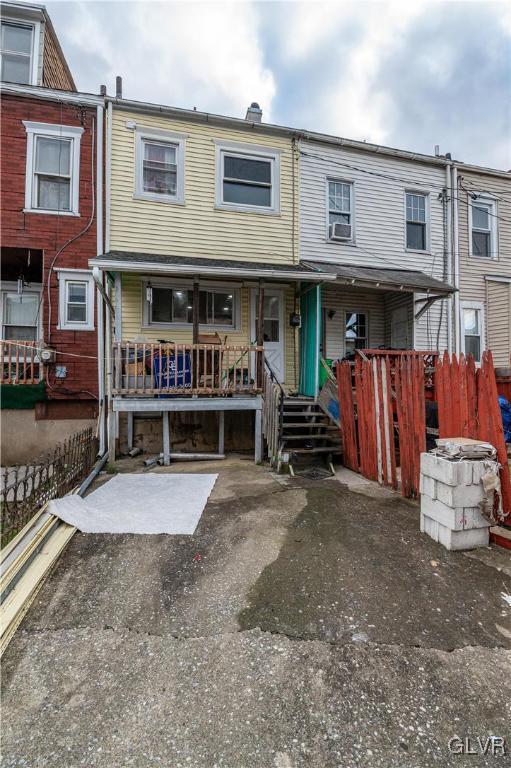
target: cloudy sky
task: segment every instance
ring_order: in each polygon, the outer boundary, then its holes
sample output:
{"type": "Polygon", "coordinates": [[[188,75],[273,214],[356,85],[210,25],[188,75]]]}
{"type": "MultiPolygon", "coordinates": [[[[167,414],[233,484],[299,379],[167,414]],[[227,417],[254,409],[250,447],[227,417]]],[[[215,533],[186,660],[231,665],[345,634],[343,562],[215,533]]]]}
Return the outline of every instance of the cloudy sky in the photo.
{"type": "Polygon", "coordinates": [[[103,82],[113,94],[116,74],[123,76],[124,97],[243,117],[249,102],[260,102],[264,120],[433,154],[435,143],[461,160],[498,168],[511,169],[511,3],[487,0],[380,2],[253,2],[137,1],[57,0],[46,3],[79,89],[96,93],[103,82]]]}

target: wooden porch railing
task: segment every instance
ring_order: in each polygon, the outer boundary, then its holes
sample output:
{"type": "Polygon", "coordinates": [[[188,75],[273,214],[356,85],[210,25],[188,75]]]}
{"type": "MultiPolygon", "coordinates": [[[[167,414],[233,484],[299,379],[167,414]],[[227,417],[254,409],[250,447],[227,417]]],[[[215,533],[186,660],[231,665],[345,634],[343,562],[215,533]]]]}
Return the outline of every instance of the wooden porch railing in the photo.
{"type": "Polygon", "coordinates": [[[113,363],[112,394],[117,395],[156,395],[160,394],[181,395],[227,396],[234,394],[256,394],[262,391],[262,382],[258,381],[260,366],[257,361],[263,354],[263,347],[254,345],[236,346],[217,344],[134,343],[128,342],[118,342],[113,345],[113,363]]]}
{"type": "Polygon", "coordinates": [[[40,371],[38,351],[40,345],[35,341],[22,341],[0,340],[2,359],[2,363],[0,377],[0,382],[4,384],[35,384],[39,382],[40,378],[40,371]]]}

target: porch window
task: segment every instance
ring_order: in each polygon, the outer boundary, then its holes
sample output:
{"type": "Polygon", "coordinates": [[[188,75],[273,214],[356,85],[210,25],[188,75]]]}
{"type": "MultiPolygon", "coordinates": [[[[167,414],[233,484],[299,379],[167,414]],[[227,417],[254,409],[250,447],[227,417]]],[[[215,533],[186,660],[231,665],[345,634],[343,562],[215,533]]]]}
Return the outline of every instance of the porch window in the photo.
{"type": "Polygon", "coordinates": [[[353,240],[353,184],[348,182],[329,180],[327,197],[328,201],[328,237],[332,240],[353,240]],[[344,225],[334,229],[334,224],[344,225]]]}
{"type": "Polygon", "coordinates": [[[2,293],[2,338],[6,340],[23,341],[33,341],[37,340],[38,334],[38,324],[40,300],[40,294],[35,292],[29,292],[25,291],[21,294],[6,291],[2,293]]]}
{"type": "Polygon", "coordinates": [[[472,198],[469,198],[469,204],[471,232],[471,255],[476,257],[491,258],[496,255],[496,247],[495,226],[496,218],[494,201],[477,198],[475,202],[471,202],[472,198]]]}
{"type": "Polygon", "coordinates": [[[363,349],[368,347],[367,328],[367,317],[366,313],[349,312],[345,312],[345,355],[352,354],[358,349],[363,349]]]}
{"type": "MultiPolygon", "coordinates": [[[[193,319],[193,290],[186,287],[151,286],[151,283],[146,283],[146,295],[148,299],[148,315],[150,324],[159,325],[192,325],[193,319]]],[[[199,323],[204,326],[232,329],[236,326],[236,318],[238,303],[238,290],[226,288],[208,288],[199,291],[199,323]]]]}
{"type": "Polygon", "coordinates": [[[227,143],[223,144],[217,144],[217,186],[216,203],[217,207],[223,207],[231,209],[269,213],[279,212],[280,184],[280,152],[273,150],[268,150],[263,147],[227,143]]]}
{"type": "Polygon", "coordinates": [[[425,251],[427,248],[427,196],[423,194],[408,192],[406,194],[406,245],[407,249],[425,251]]]}
{"type": "Polygon", "coordinates": [[[476,362],[481,362],[482,351],[484,350],[484,330],[483,326],[484,318],[483,304],[472,302],[462,302],[462,351],[467,355],[471,354],[476,362]]]}
{"type": "Polygon", "coordinates": [[[1,26],[1,81],[22,84],[37,84],[33,80],[33,50],[34,26],[29,24],[21,24],[2,21],[1,26]]]}
{"type": "Polygon", "coordinates": [[[65,127],[52,124],[35,123],[24,121],[27,134],[27,154],[25,196],[25,208],[27,212],[49,213],[65,215],[78,215],[79,190],[80,141],[83,128],[72,126],[65,127]]]}

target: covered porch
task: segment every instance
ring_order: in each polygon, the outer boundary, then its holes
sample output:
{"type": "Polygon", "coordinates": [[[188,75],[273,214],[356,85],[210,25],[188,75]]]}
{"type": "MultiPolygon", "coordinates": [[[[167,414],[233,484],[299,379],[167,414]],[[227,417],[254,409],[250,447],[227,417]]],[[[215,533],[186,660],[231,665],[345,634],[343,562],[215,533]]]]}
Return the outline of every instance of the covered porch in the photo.
{"type": "Polygon", "coordinates": [[[224,451],[224,413],[238,411],[253,412],[254,455],[258,462],[261,458],[261,422],[266,378],[270,369],[280,385],[295,391],[297,385],[298,327],[297,299],[302,281],[318,282],[324,279],[316,268],[299,265],[200,258],[195,259],[115,252],[89,261],[110,318],[106,322],[106,391],[109,403],[108,418],[109,448],[114,451],[120,435],[120,414],[127,414],[127,448],[133,447],[135,419],[161,415],[163,455],[166,463],[173,452],[169,414],[206,413],[217,420],[217,451],[220,456],[224,451]]]}
{"type": "Polygon", "coordinates": [[[444,282],[417,271],[327,264],[321,263],[320,268],[325,274],[334,275],[335,279],[320,286],[310,285],[302,295],[301,363],[300,392],[315,398],[320,388],[321,357],[332,363],[344,359],[353,360],[357,350],[372,349],[411,349],[436,351],[450,347],[449,306],[453,288],[444,282]]]}

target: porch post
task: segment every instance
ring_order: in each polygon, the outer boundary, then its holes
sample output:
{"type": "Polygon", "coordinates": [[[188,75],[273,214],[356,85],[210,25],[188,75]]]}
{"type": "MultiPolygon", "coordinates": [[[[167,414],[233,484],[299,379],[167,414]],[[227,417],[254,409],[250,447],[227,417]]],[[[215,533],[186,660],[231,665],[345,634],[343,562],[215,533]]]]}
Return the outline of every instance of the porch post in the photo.
{"type": "MultiPolygon", "coordinates": [[[[256,343],[258,347],[262,347],[264,344],[264,335],[263,331],[264,325],[264,284],[262,280],[259,281],[258,304],[257,322],[256,333],[256,343]]],[[[263,358],[264,352],[258,351],[256,356],[257,360],[256,367],[256,385],[258,388],[262,387],[263,379],[263,358]]]]}
{"type": "Polygon", "coordinates": [[[193,290],[192,313],[193,330],[192,343],[197,345],[199,336],[199,275],[194,276],[193,290]]]}

